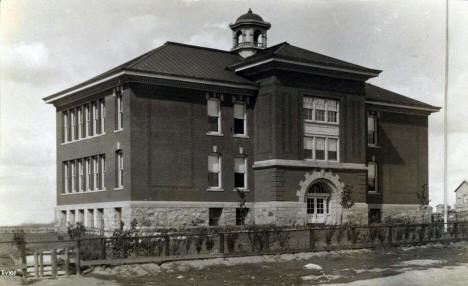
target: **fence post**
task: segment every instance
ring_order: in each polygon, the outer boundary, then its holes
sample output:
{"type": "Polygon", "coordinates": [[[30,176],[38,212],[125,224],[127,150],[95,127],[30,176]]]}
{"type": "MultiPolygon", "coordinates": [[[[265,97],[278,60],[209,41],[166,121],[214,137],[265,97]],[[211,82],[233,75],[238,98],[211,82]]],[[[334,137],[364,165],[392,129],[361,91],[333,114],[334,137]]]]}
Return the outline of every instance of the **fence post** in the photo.
{"type": "Polygon", "coordinates": [[[51,255],[52,273],[52,277],[56,277],[57,275],[57,253],[56,249],[53,249],[51,255]]]}
{"type": "Polygon", "coordinates": [[[66,248],[65,251],[66,256],[65,269],[66,275],[69,275],[70,273],[70,253],[69,248],[66,248]]]}
{"type": "Polygon", "coordinates": [[[224,254],[224,233],[220,233],[219,236],[219,241],[220,253],[224,254]]]}
{"type": "Polygon", "coordinates": [[[315,232],[314,228],[311,228],[309,231],[309,247],[310,249],[314,249],[315,247],[315,232]]]}
{"type": "Polygon", "coordinates": [[[76,275],[81,275],[80,262],[80,241],[78,238],[76,241],[76,246],[75,261],[76,271],[76,275]]]}
{"type": "Polygon", "coordinates": [[[43,277],[44,277],[44,269],[43,256],[43,252],[41,252],[39,257],[40,269],[40,276],[43,277]]]}
{"type": "Polygon", "coordinates": [[[165,255],[168,256],[170,255],[170,248],[169,250],[170,244],[170,238],[167,234],[165,237],[165,255]]]}
{"type": "Polygon", "coordinates": [[[38,278],[39,276],[38,260],[38,253],[36,250],[34,253],[34,261],[35,277],[38,278]]]}

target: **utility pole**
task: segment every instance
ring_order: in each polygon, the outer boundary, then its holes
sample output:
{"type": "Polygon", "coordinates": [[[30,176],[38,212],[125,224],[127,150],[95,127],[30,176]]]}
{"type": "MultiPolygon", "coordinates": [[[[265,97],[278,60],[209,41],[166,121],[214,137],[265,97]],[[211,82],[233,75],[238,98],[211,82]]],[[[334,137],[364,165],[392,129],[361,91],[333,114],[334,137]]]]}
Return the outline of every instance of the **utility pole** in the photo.
{"type": "Polygon", "coordinates": [[[445,16],[446,21],[445,42],[445,78],[444,101],[444,231],[447,232],[448,226],[447,224],[448,222],[447,193],[447,165],[448,167],[447,161],[448,131],[448,126],[447,122],[448,118],[448,106],[447,102],[448,94],[448,83],[449,75],[448,77],[449,65],[449,0],[446,0],[446,18],[445,16]]]}

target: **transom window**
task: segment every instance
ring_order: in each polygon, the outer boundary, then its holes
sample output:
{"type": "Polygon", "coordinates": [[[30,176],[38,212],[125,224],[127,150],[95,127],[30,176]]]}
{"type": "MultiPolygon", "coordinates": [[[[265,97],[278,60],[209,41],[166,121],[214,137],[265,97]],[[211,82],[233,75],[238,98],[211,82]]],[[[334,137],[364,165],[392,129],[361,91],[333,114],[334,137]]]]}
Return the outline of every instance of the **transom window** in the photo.
{"type": "Polygon", "coordinates": [[[319,122],[334,123],[338,123],[339,107],[339,103],[337,100],[320,98],[316,97],[304,96],[303,101],[304,114],[304,118],[306,121],[319,122]]]}
{"type": "Polygon", "coordinates": [[[327,187],[321,183],[316,183],[310,187],[307,193],[306,201],[307,207],[307,214],[328,214],[329,212],[330,193],[327,187]]]}

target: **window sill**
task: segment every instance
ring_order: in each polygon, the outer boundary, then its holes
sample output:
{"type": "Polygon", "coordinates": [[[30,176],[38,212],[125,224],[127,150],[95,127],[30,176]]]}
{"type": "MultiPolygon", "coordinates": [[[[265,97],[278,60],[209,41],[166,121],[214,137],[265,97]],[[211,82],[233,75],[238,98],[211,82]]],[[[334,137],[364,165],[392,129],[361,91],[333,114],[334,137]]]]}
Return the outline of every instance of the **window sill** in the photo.
{"type": "Polygon", "coordinates": [[[225,190],[221,188],[207,188],[207,191],[212,192],[222,192],[225,190]]]}
{"type": "Polygon", "coordinates": [[[217,132],[207,132],[206,135],[213,136],[218,136],[220,137],[225,136],[221,133],[217,132]]]}
{"type": "Polygon", "coordinates": [[[339,124],[339,122],[334,122],[320,121],[310,120],[304,119],[304,122],[307,123],[313,123],[323,125],[334,125],[338,126],[339,124]]]}
{"type": "Polygon", "coordinates": [[[380,193],[376,191],[368,191],[368,194],[371,195],[380,195],[380,193]]]}
{"type": "Polygon", "coordinates": [[[370,148],[380,148],[380,146],[379,145],[371,144],[366,145],[370,148]]]}
{"type": "Polygon", "coordinates": [[[116,187],[112,189],[114,190],[123,190],[124,188],[122,185],[121,187],[116,187]]]}
{"type": "Polygon", "coordinates": [[[121,129],[117,129],[113,131],[115,133],[123,131],[123,128],[119,128],[121,129]]]}
{"type": "Polygon", "coordinates": [[[65,145],[77,142],[83,141],[94,138],[102,136],[106,134],[104,131],[103,133],[91,136],[86,136],[88,137],[78,139],[76,140],[64,142],[63,142],[59,145],[65,145]]]}
{"type": "Polygon", "coordinates": [[[246,188],[234,188],[233,191],[235,192],[239,191],[240,192],[250,192],[250,190],[246,188]]]}
{"type": "Polygon", "coordinates": [[[85,194],[100,192],[104,192],[109,190],[105,189],[99,189],[97,190],[88,190],[80,192],[75,192],[65,193],[60,194],[62,195],[68,195],[85,194]]]}
{"type": "Polygon", "coordinates": [[[235,138],[250,139],[250,136],[246,135],[238,134],[234,134],[233,137],[235,138]]]}
{"type": "Polygon", "coordinates": [[[314,162],[327,163],[341,163],[337,160],[328,160],[314,159],[306,158],[303,160],[308,161],[314,162]]]}

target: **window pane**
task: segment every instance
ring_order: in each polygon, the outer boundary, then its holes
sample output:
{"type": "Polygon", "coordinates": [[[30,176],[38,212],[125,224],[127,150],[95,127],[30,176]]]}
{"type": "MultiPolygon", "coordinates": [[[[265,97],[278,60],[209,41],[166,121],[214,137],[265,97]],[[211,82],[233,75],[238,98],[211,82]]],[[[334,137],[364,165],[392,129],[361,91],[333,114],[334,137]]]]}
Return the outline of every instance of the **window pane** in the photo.
{"type": "Polygon", "coordinates": [[[234,166],[235,172],[240,173],[245,173],[245,158],[235,158],[234,161],[234,166]]]}
{"type": "Polygon", "coordinates": [[[218,173],[220,169],[219,162],[219,156],[215,155],[209,155],[208,158],[208,171],[214,173],[218,173]]]}
{"type": "Polygon", "coordinates": [[[304,96],[303,99],[303,107],[306,108],[313,109],[313,99],[312,97],[304,96]]]}
{"type": "Polygon", "coordinates": [[[328,122],[337,122],[337,112],[335,111],[328,111],[327,115],[328,119],[328,122]]]}
{"type": "Polygon", "coordinates": [[[375,119],[373,115],[369,115],[368,118],[368,130],[370,131],[374,131],[375,129],[375,119]]]}
{"type": "Polygon", "coordinates": [[[219,102],[217,100],[211,99],[207,101],[207,104],[208,116],[212,116],[217,117],[219,113],[219,102]]]}
{"type": "Polygon", "coordinates": [[[209,116],[208,119],[208,131],[211,132],[219,132],[218,123],[218,117],[213,117],[209,116]]]}
{"type": "Polygon", "coordinates": [[[234,134],[245,134],[244,127],[244,119],[239,119],[235,118],[234,121],[234,134]]]}
{"type": "Polygon", "coordinates": [[[337,139],[330,138],[329,137],[327,141],[328,143],[328,160],[335,161],[337,160],[337,139]]]}
{"type": "Polygon", "coordinates": [[[377,164],[374,162],[369,162],[368,165],[368,190],[371,191],[375,191],[376,189],[376,180],[377,164]]]}
{"type": "Polygon", "coordinates": [[[325,111],[323,110],[315,110],[315,120],[318,121],[325,121],[325,111]]]}
{"type": "Polygon", "coordinates": [[[325,158],[325,138],[323,138],[317,137],[315,141],[316,142],[315,149],[315,159],[320,160],[324,160],[325,158]]]}
{"type": "Polygon", "coordinates": [[[313,138],[311,137],[304,137],[304,149],[308,149],[312,150],[313,148],[313,138]]]}
{"type": "Polygon", "coordinates": [[[313,120],[313,110],[308,108],[305,108],[303,109],[304,113],[304,119],[307,120],[313,120]]]}
{"type": "Polygon", "coordinates": [[[234,106],[234,118],[240,119],[244,119],[245,117],[245,104],[235,103],[234,106]]]}
{"type": "Polygon", "coordinates": [[[323,214],[324,212],[324,199],[322,198],[318,198],[316,199],[317,203],[317,214],[323,214]]]}
{"type": "Polygon", "coordinates": [[[243,173],[237,173],[237,171],[234,175],[235,183],[235,188],[245,188],[245,174],[243,173]]]}
{"type": "Polygon", "coordinates": [[[219,178],[218,173],[208,173],[208,186],[211,187],[218,187],[219,185],[219,178]]]}
{"type": "Polygon", "coordinates": [[[312,198],[307,198],[307,213],[309,214],[313,214],[314,212],[314,199],[312,198]]]}
{"type": "Polygon", "coordinates": [[[316,109],[320,109],[324,110],[325,108],[325,101],[324,99],[316,98],[314,99],[315,107],[316,109]]]}
{"type": "Polygon", "coordinates": [[[327,110],[333,111],[337,111],[337,101],[335,100],[327,100],[327,110]]]}

